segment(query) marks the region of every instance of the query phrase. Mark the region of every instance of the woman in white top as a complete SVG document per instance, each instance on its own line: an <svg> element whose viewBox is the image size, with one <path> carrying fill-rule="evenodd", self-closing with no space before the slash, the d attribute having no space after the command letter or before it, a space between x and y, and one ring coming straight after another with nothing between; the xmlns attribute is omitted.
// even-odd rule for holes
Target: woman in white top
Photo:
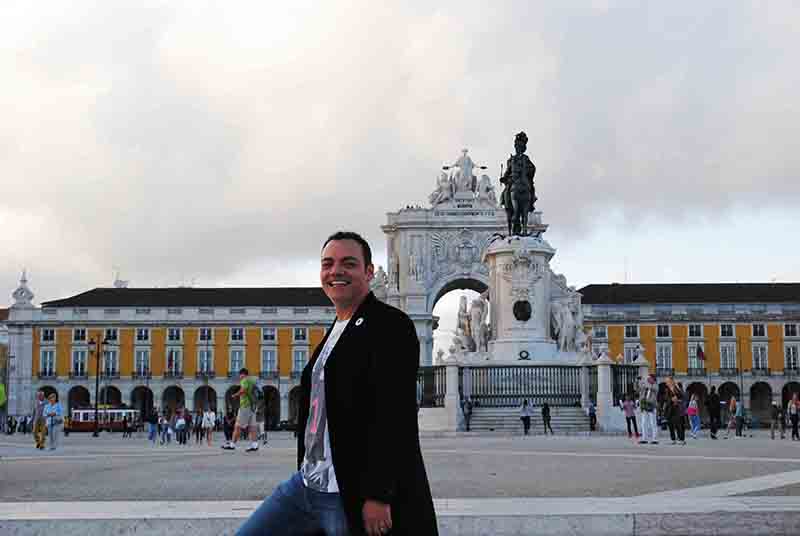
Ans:
<svg viewBox="0 0 800 536"><path fill-rule="evenodd" d="M203 413L202 422L203 431L206 436L207 440L207 445L210 447L212 444L212 439L216 417L215 413L209 408Z"/></svg>

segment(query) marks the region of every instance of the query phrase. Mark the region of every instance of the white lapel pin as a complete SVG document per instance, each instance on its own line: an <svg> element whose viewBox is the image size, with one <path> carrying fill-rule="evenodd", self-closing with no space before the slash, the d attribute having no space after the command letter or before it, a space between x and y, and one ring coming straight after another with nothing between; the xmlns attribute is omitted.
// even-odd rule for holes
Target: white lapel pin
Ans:
<svg viewBox="0 0 800 536"><path fill-rule="evenodd" d="M363 323L364 319L362 318L358 318L355 323L355 326L359 326Z"/></svg>

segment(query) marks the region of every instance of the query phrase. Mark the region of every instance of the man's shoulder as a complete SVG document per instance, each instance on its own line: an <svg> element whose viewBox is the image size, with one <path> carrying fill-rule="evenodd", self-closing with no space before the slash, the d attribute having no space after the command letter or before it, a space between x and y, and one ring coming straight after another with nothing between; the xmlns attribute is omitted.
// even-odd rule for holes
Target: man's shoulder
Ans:
<svg viewBox="0 0 800 536"><path fill-rule="evenodd" d="M413 323L408 315L402 310L379 300L373 297L366 312L369 316L374 317L382 321L394 323L405 323L413 326Z"/></svg>

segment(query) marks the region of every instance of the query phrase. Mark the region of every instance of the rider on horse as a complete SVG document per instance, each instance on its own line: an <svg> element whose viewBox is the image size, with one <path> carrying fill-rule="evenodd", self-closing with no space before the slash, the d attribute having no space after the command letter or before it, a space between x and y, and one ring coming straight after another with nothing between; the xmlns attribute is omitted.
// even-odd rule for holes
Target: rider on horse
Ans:
<svg viewBox="0 0 800 536"><path fill-rule="evenodd" d="M499 181L506 186L500 199L508 214L509 235L528 235L527 226L528 214L533 211L537 199L533 180L536 170L535 166L525 153L528 140L527 136L523 131L515 136L515 146L516 154L509 157L505 172Z"/></svg>

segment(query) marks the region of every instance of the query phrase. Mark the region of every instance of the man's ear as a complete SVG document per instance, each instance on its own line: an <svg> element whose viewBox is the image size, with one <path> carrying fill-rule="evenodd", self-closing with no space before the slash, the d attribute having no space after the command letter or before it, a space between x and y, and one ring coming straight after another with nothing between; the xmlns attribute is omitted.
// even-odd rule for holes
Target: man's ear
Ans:
<svg viewBox="0 0 800 536"><path fill-rule="evenodd" d="M369 264L366 268L367 278L368 281L371 281L374 277L374 273L375 269L373 264Z"/></svg>

